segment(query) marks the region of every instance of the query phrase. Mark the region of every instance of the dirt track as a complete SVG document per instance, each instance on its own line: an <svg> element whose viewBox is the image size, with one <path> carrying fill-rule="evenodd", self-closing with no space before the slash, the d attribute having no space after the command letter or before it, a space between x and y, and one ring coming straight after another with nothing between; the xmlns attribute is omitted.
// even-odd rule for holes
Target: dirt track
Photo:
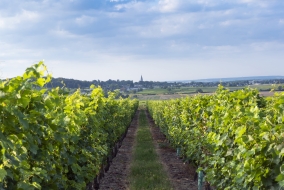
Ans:
<svg viewBox="0 0 284 190"><path fill-rule="evenodd" d="M121 190L128 189L129 183L128 178L132 157L132 153L133 145L135 140L137 127L138 127L138 123L139 115L140 111L138 110L128 130L127 134L122 143L121 147L120 147L116 156L112 161L112 162L108 171L105 175L103 179L101 180L100 185L99 184L101 190Z"/></svg>
<svg viewBox="0 0 284 190"><path fill-rule="evenodd" d="M196 168L193 167L188 164L184 164L182 160L176 156L176 151L170 147L166 140L164 135L160 131L158 127L156 127L148 112L146 113L152 136L158 156L166 171L173 187L177 190L197 190L197 181L194 180L195 172ZM116 190L129 189L129 183L128 179L132 157L132 155L138 124L138 120L140 111L138 110L129 128L126 136L123 141L121 146L115 158L113 159L108 171L106 172L104 176L100 182L99 189L106 190Z"/></svg>
<svg viewBox="0 0 284 190"><path fill-rule="evenodd" d="M169 143L167 143L165 136L161 133L159 128L154 124L154 122L149 115L147 111L147 116L151 130L152 135L156 148L156 150L162 163L168 174L169 179L170 179L174 189L179 190L197 190L198 188L197 183L194 179L196 168L194 168L194 167L184 163L181 159L177 157L176 152L173 148L170 147Z"/></svg>

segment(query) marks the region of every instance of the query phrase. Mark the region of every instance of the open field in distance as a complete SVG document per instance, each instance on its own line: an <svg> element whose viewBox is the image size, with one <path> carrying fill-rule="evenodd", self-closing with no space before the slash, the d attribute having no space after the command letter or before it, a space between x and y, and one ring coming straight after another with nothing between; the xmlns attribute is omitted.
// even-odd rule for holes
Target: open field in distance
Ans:
<svg viewBox="0 0 284 190"><path fill-rule="evenodd" d="M172 88L171 90L167 89L163 89L159 88L155 89L144 89L144 90L131 95L139 99L140 100L163 100L180 98L188 96L192 96L197 95L196 91L200 88L203 92L204 93L199 93L203 95L214 93L216 91L217 87L182 87L180 88ZM270 89L277 89L277 85L252 85L249 87L259 89L262 96L273 96L274 92L270 91ZM229 87L230 90L233 91L245 88L243 87ZM266 90L267 91L262 91L262 90Z"/></svg>

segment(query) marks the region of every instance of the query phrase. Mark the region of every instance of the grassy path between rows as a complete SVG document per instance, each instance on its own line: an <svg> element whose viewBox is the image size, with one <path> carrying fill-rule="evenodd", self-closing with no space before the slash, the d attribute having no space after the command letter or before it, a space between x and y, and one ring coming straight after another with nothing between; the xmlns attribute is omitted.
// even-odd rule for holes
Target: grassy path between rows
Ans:
<svg viewBox="0 0 284 190"><path fill-rule="evenodd" d="M146 117L145 110L141 110L139 118L139 125L137 130L136 143L134 147L133 158L131 165L130 172L130 189L133 190L155 190L168 190L172 189L170 182L162 165L159 160L158 156L155 150L154 144L152 139L149 125L148 121Z"/></svg>

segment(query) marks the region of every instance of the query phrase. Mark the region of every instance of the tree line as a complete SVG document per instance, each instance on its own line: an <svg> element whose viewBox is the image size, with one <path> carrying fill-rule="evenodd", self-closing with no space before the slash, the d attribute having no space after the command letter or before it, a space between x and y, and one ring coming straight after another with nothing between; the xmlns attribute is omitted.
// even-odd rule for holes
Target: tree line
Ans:
<svg viewBox="0 0 284 190"><path fill-rule="evenodd" d="M198 82L192 81L187 83L181 82L170 82L148 81L143 81L135 82L132 80L112 80L110 79L106 81L97 80L89 81L80 80L63 78L52 78L51 83L47 84L47 88L61 87L65 87L73 89L76 88L82 88L80 89L88 88L92 85L103 87L102 88L105 92L112 91L119 89L123 91L131 90L133 88L146 88L150 89L155 88L162 88L166 89L170 87L170 88L191 87L217 87L220 83L226 87L235 87L246 86L257 83L260 84L284 84L284 79L280 79L262 80L248 81L250 80L237 81L215 82ZM284 88L283 86L279 86L277 90L283 90ZM271 89L263 89L263 91Z"/></svg>

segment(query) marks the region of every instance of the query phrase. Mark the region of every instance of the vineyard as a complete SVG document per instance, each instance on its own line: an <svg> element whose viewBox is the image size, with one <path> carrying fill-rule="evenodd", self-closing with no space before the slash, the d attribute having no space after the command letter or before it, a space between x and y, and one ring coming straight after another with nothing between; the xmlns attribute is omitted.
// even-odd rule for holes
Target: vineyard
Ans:
<svg viewBox="0 0 284 190"><path fill-rule="evenodd" d="M257 90L248 88L241 90L230 92L220 85L216 92L211 95L197 96L180 99L164 101L147 101L148 110L155 121L172 145L178 149L185 160L195 164L198 168L198 171L205 174L205 180L209 182L211 187L215 189L281 189L284 185L284 93L280 94L276 93L273 97L265 98L260 97Z"/></svg>
<svg viewBox="0 0 284 190"><path fill-rule="evenodd" d="M105 96L102 88L91 85L91 94L84 94L79 89L73 93L64 87L47 88L47 84L52 87L52 79L42 61L26 70L23 75L4 81L0 80L0 189L17 189L21 190L46 189L98 189L89 184L98 177L112 158L125 135L138 107L138 100L117 99L114 91ZM231 92L220 85L215 93L208 95L199 95L179 99L163 101L147 101L147 108L151 116L171 145L176 148L179 156L183 158L184 162L193 164L201 176L205 175L205 179L213 189L276 189L281 189L284 185L284 93L276 93L271 97L262 98L257 90L248 88ZM146 176L141 180L135 180L144 182L147 177L156 183L158 178L149 175L151 169L140 169L147 165L140 153L152 153L153 160L146 154L150 164L158 165L160 161L154 153L161 141L157 131L153 126L149 127L149 114L144 109L136 113L136 124L130 127L132 137L128 137L123 149L120 153L127 153L127 158L122 156L115 163L119 165L111 169L112 173L124 180L123 189L128 185L127 179L129 171L125 171L130 166L133 142L136 146L135 159L137 163L130 175L142 174ZM111 181L115 182L112 187L117 187L121 181L108 175L101 187L107 188ZM171 155L167 147L160 148L158 154ZM141 115L138 133L138 141L135 143L138 116ZM164 164L171 159L164 159L163 164L171 167L177 159L173 157L171 163ZM158 172L164 173L163 166L153 176L162 177ZM175 175L168 175L172 184ZM177 164L184 168L182 161ZM190 186L193 190L197 184ZM188 179L187 175L183 175L184 179ZM180 171L167 171L172 173ZM118 171L124 172L122 176ZM153 145L152 139L156 139ZM179 188L182 186L172 185ZM149 185L148 182L142 185ZM165 185L170 189L170 185ZM192 182L188 181L186 185Z"/></svg>
<svg viewBox="0 0 284 190"><path fill-rule="evenodd" d="M50 82L51 77L47 72L46 66L41 62L27 69L23 76L0 82L0 189L85 189L87 184L92 181L99 173L102 167L106 162L109 155L112 154L115 143L120 140L130 123L134 115L138 105L138 100L122 99L117 100L114 93L109 93L108 97L105 97L103 91L100 87L91 86L92 90L91 95L85 95L81 93L79 89L71 95L65 88L46 88L46 84Z"/></svg>

